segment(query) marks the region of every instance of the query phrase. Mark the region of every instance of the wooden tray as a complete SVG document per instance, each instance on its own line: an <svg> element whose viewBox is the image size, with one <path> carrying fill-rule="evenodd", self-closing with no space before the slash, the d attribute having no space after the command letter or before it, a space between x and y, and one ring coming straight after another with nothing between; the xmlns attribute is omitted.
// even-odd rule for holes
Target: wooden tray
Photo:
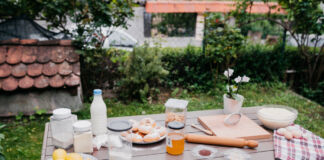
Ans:
<svg viewBox="0 0 324 160"><path fill-rule="evenodd" d="M198 117L198 120L203 127L212 131L214 135L222 137L240 138L249 139L247 140L256 139L266 139L271 137L271 134L264 129L260 126L244 115L241 116L240 122L235 125L231 126L226 125L224 124L224 120L227 115L215 115L211 116L206 116Z"/></svg>

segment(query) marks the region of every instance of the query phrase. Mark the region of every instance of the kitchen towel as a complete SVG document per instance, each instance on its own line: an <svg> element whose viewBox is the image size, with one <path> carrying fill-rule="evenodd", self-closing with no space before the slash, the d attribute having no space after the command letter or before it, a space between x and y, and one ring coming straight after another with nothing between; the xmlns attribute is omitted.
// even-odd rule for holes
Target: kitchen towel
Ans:
<svg viewBox="0 0 324 160"><path fill-rule="evenodd" d="M324 139L320 137L305 129L298 125L293 125L297 127L303 133L303 137L299 139L293 138L295 139L287 140L284 136L278 135L277 130L274 132L273 139L274 143L275 157L276 159L287 160L323 160L324 158Z"/></svg>

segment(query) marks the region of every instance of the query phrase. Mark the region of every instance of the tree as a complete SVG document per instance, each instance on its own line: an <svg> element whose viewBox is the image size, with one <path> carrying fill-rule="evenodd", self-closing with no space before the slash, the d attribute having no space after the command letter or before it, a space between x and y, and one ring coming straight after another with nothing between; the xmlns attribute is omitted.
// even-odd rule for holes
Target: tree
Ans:
<svg viewBox="0 0 324 160"><path fill-rule="evenodd" d="M214 76L215 83L216 83L218 72L226 69L231 66L233 62L237 57L237 53L244 44L245 40L243 34L242 36L241 30L234 25L230 25L229 22L231 17L228 14L224 15L217 13L209 13L206 17L206 27L204 39L205 54L208 58L212 59L212 64L210 64L211 69Z"/></svg>
<svg viewBox="0 0 324 160"><path fill-rule="evenodd" d="M270 13L275 9L280 10L280 7L268 5L269 7L269 13L260 18L252 19L251 13L249 12L253 4L253 0L245 0L238 2L237 7L233 14L237 19L238 24L242 26L246 24L261 20L268 20L274 23L278 24L286 30L292 37L297 43L299 53L305 60L307 64L307 76L306 76L309 86L313 88L316 87L324 71L324 59L322 58L324 54L324 44L318 43L323 40L320 36L324 33L323 16L324 12L320 8L321 0L278 0L278 2L281 6L288 13L282 18L278 18L278 15ZM311 47L310 48L309 44L310 40L315 46ZM268 3L270 0L263 0L264 3Z"/></svg>
<svg viewBox="0 0 324 160"><path fill-rule="evenodd" d="M0 0L0 19L5 19L17 17L23 17L35 20L44 20L49 23L48 27L49 29L54 28L59 30L64 33L71 35L74 39L77 45L82 48L93 47L101 47L104 41L110 33L112 31L106 28L117 27L126 27L126 20L133 16L132 5L132 0ZM75 26L71 29L66 28L67 24L70 20Z"/></svg>

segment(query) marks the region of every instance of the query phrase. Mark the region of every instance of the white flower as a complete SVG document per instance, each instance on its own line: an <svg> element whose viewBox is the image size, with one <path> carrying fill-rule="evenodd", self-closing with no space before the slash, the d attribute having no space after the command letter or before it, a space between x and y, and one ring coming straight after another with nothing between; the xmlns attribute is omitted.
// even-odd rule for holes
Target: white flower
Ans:
<svg viewBox="0 0 324 160"><path fill-rule="evenodd" d="M232 76L234 71L233 69L228 68L228 69L224 71L224 75L228 78Z"/></svg>
<svg viewBox="0 0 324 160"><path fill-rule="evenodd" d="M240 83L242 81L242 77L239 76L234 79L234 80L236 83Z"/></svg>
<svg viewBox="0 0 324 160"><path fill-rule="evenodd" d="M250 78L244 75L242 79L242 82L249 82Z"/></svg>

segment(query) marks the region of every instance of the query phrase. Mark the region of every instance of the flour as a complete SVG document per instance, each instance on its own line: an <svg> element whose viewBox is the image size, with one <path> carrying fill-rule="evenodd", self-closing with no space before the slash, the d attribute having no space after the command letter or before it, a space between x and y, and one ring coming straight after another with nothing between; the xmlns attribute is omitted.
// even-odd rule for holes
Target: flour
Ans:
<svg viewBox="0 0 324 160"><path fill-rule="evenodd" d="M276 120L284 120L294 117L295 115L294 113L286 109L282 108L264 108L260 110L259 113L265 117L266 117Z"/></svg>

